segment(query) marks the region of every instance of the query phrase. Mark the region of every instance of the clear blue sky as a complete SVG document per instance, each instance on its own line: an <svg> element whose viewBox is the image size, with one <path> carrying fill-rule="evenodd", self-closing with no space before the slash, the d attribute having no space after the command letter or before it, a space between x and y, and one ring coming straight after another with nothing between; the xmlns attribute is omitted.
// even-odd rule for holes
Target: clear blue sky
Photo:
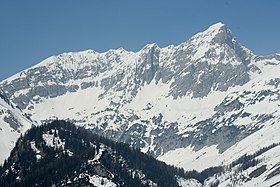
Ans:
<svg viewBox="0 0 280 187"><path fill-rule="evenodd" d="M274 0L154 0L79 0L48 0L44 1L32 0L25 1L21 0L0 0L0 57L1 63L0 80L1 80L33 65L50 56L59 54L63 52L76 51L91 49L102 52L112 48L122 47L128 50L136 51L142 48L145 44L155 42L161 47L171 44L178 44L185 41L198 32L202 31L212 24L220 21L226 24L233 32L239 42L249 48L256 54L266 55L280 50L280 0Z"/></svg>

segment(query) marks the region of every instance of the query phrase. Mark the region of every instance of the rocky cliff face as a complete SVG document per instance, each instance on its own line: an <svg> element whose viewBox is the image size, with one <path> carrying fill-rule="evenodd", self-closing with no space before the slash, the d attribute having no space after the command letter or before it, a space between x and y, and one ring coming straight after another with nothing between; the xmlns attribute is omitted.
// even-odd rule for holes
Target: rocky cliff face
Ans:
<svg viewBox="0 0 280 187"><path fill-rule="evenodd" d="M162 49L155 44L148 44L138 52L127 51L122 48L101 53L90 50L73 53L66 53L48 58L37 65L21 72L1 82L1 86L11 100L19 106L34 119L39 121L50 120L58 118L73 121L113 140L125 142L157 157L164 155L173 150L190 147L192 151L198 152L206 147L216 146L217 155L221 155L237 143L263 129L265 125L278 124L279 114L279 83L277 71L279 67L279 54L266 57L259 57L238 43L230 30L223 23L218 23L195 35L187 41L177 46L170 45ZM204 157L198 157L197 161ZM266 106L265 111L262 106Z"/></svg>

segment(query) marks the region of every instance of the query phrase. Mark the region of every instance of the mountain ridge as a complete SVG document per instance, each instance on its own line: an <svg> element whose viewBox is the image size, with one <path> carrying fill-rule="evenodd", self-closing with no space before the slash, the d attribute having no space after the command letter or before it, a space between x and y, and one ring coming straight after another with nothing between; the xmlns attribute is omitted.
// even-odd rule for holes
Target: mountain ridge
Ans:
<svg viewBox="0 0 280 187"><path fill-rule="evenodd" d="M48 71L50 74L47 79L52 82L41 83L46 85L63 83L72 82L67 84L73 84L75 80L91 79L91 77L101 75L101 80L96 80L84 81L84 85L79 85L67 86L72 91L76 91L78 87L85 88L89 86L100 86L106 90L113 87L113 84L119 83L121 87L125 87L125 84L134 84L134 88L128 89L134 96L139 88L139 84L143 85L145 82L149 84L154 78L156 82L161 81L165 83L172 81L171 78L175 77L179 80L174 81L172 85L173 89L170 94L175 98L183 96L187 94L193 94L194 97L202 97L207 95L212 88L220 90L225 90L240 80L236 80L232 83L221 83L227 86L211 85L205 88L194 86L190 85L181 91L177 84L183 81L185 82L195 81L202 82L196 79L201 77L198 72L187 77L186 73L189 73L197 67L189 66L188 64L198 63L198 61L203 61L207 58L206 62L201 62L198 66L199 69L208 67L213 68L207 64L212 62L211 57L212 53L216 53L214 48L210 46L213 50L205 57L201 57L202 53L197 55L197 60L189 58L195 56L195 54L190 54L189 50L196 52L197 49L193 49L192 41L198 37L196 35L189 40L177 46L168 46L164 48L160 48L155 44L148 44L138 52L128 52L124 50L112 50L102 53L97 53L89 50L75 53L66 53L48 58L42 62L26 70L38 77L27 78L24 71L2 82L2 85L13 80L18 80L19 86L26 85L23 87L32 86L27 82L37 82L32 79L38 79L39 74L43 74ZM248 81L248 75L246 75L248 60L238 58L229 62L241 63L240 67L243 75L243 84ZM102 71L108 71L108 69L117 68L117 72L112 71L113 74L109 77ZM23 102L16 101L20 108L25 109L27 104L23 104L24 98L19 98ZM203 32L205 36L213 31L209 29ZM5 88L9 92L14 92L14 88ZM56 69L66 73L63 75L54 70ZM230 73L225 73L231 76L226 79L235 78ZM55 71L45 69L46 65L47 66ZM205 90L203 94L197 90ZM78 69L88 69L88 71L83 71ZM237 68L229 67L233 71ZM132 69L129 71L124 71L124 69ZM127 80L133 78L134 82ZM122 88L116 87L115 91ZM32 80L20 80L26 78ZM57 74L59 74L55 77L50 77ZM64 94L65 91L57 94ZM147 60L145 56L150 56ZM122 51L125 54L121 56ZM179 55L185 53L188 55ZM38 70L33 72L34 68ZM189 81L185 81L185 79L190 79ZM238 46L241 51L242 47ZM128 72L129 76L125 76ZM183 76L175 76L179 74ZM177 63L170 63L174 61ZM244 60L245 65L242 64ZM185 67L188 69L181 69ZM116 67L112 66L113 63ZM226 28L224 26L220 28ZM223 58L229 58L225 56ZM219 59L215 61L219 62ZM226 63L228 60L224 60ZM217 67L220 69L223 67Z"/></svg>

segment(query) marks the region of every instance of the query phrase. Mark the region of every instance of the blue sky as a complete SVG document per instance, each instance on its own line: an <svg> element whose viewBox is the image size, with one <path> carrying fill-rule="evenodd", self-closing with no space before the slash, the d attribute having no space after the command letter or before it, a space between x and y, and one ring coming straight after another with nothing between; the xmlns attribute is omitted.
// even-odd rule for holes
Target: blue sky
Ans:
<svg viewBox="0 0 280 187"><path fill-rule="evenodd" d="M158 0L143 0L139 1L127 0L49 0L45 1L31 0L26 1L18 0L0 0L0 55L1 63L0 80L8 77L39 62L47 57L65 52L92 49L102 52L112 48L122 47L128 50L136 51L142 48L145 44L156 42L161 48L170 44L178 44L185 41L198 32L217 22L223 22L230 28L240 43L250 49L256 54L264 55L273 53L280 50L280 1L276 0Z"/></svg>

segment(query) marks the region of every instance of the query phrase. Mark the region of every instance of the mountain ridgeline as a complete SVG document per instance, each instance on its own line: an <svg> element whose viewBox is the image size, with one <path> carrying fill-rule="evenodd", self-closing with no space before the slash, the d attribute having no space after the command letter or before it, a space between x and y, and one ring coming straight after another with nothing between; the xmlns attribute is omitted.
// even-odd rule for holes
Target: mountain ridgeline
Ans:
<svg viewBox="0 0 280 187"><path fill-rule="evenodd" d="M25 109L29 107L32 102L36 103L41 101L38 97L42 98L51 97L57 97L67 93L77 92L80 88L82 90L92 87L98 87L104 90L98 97L105 97L116 92L122 97L123 102L129 102L139 91L146 84L150 84L151 82L169 84L170 88L168 95L176 99L190 94L195 98L207 96L211 90L218 91L225 91L230 87L238 85L242 85L249 81L249 71L255 71L257 67L250 63L254 55L247 49L239 44L228 28L223 23L218 23L208 28L206 31L197 34L187 41L177 46L168 46L164 48L158 47L155 43L146 45L144 48L137 52L126 51L122 48L101 53L91 50L74 53L66 53L48 58L37 65L19 73L15 76L3 81L2 87L12 99L20 108ZM20 94L14 97L14 93L19 93L20 90L25 90L26 94Z"/></svg>

